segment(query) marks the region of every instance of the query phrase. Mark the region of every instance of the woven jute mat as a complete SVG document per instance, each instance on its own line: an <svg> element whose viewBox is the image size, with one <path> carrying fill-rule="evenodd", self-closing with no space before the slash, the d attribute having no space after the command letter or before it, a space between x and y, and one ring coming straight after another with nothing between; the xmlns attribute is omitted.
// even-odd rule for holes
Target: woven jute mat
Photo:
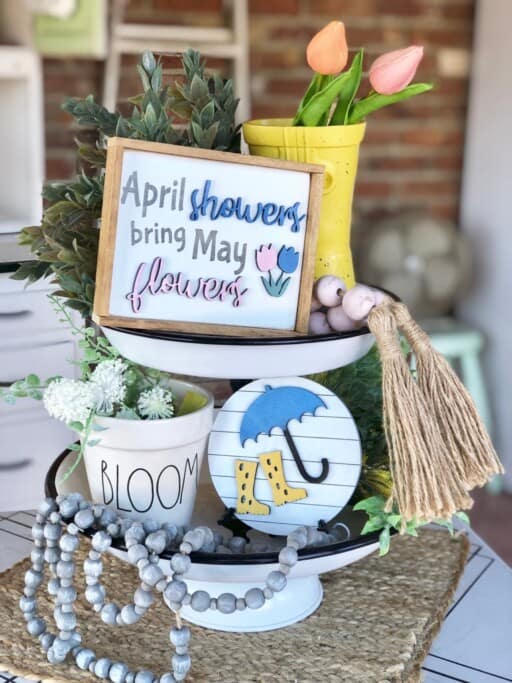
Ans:
<svg viewBox="0 0 512 683"><path fill-rule="evenodd" d="M440 626L463 569L469 544L464 537L453 539L446 533L425 529L419 538L394 538L389 555L383 558L372 557L323 576L324 600L317 612L304 621L281 630L250 634L227 633L193 627L190 652L192 659L190 682L255 683L295 682L308 683L420 682L420 667ZM97 655L126 662L132 670L148 669L159 675L170 669L171 647L168 631L175 618L159 599L137 625L115 628L106 626L82 597L76 606L84 646L93 649ZM30 564L25 560L0 575L0 670L6 669L15 674L54 683L97 682L97 678L69 664L50 666L37 640L28 635L17 603L23 589L24 573ZM138 582L134 568L108 554L104 559L103 581L109 598L121 605L129 601ZM38 609L53 629L53 602L42 585L38 595ZM76 585L83 596L84 578L79 575ZM85 546L79 555L84 558Z"/></svg>

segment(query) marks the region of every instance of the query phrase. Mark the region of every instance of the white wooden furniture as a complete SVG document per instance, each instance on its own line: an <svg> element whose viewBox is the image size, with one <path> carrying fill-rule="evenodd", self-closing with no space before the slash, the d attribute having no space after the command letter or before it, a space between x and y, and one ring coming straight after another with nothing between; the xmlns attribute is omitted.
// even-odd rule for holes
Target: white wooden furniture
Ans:
<svg viewBox="0 0 512 683"><path fill-rule="evenodd" d="M123 18L126 0L112 0L111 35L105 69L103 100L104 106L111 110L115 109L119 83L121 56L125 54L137 54L146 49L164 53L180 53L191 47L200 51L204 57L213 57L231 60L233 68L233 76L235 95L240 98L237 115L239 121L248 120L250 113L249 63L248 50L248 0L224 0L225 12L229 19L229 25L218 27L179 26L133 23L124 23Z"/></svg>
<svg viewBox="0 0 512 683"><path fill-rule="evenodd" d="M30 49L17 46L0 46L0 99L2 107L0 133L0 148L2 152L0 160L0 234L15 233L25 226L39 222L42 208L41 191L44 173L43 162L44 154L41 64L38 55Z"/></svg>
<svg viewBox="0 0 512 683"><path fill-rule="evenodd" d="M0 273L0 387L4 387L30 373L36 373L43 379L58 375L72 376L73 370L67 360L76 358L76 347L67 328L59 321L47 297L50 287L45 281L25 288L25 282L11 280L9 272ZM30 399L19 399L15 405L9 405L0 399L0 511L33 508L43 496L42 482L49 465L55 456L55 452L72 442L76 437L60 423L50 418L41 403Z"/></svg>

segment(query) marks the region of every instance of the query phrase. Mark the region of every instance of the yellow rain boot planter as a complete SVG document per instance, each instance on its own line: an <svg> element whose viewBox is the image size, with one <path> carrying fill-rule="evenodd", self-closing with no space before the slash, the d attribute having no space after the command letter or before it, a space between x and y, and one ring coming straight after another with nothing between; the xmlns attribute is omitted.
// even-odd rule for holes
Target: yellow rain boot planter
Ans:
<svg viewBox="0 0 512 683"><path fill-rule="evenodd" d="M246 122L243 126L243 133L251 154L293 161L321 164L325 166L325 178L320 217L319 235L315 268L315 280L326 274L335 275L343 279L349 288L355 284L350 243L350 235L353 193L357 171L359 147L365 133L365 123L351 125L307 127L291 125L291 119L260 119Z"/></svg>

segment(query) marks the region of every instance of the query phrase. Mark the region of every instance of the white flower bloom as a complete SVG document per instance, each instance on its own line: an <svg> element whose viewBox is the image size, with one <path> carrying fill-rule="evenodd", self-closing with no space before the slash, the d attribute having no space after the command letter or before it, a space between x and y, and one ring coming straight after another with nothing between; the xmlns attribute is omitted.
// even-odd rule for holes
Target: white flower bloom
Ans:
<svg viewBox="0 0 512 683"><path fill-rule="evenodd" d="M149 419L159 419L172 417L174 413L173 396L171 392L159 386L158 386L141 393L137 402L137 407L140 415Z"/></svg>
<svg viewBox="0 0 512 683"><path fill-rule="evenodd" d="M96 413L104 415L111 415L114 409L114 405L124 402L126 392L125 379L124 374L127 368L126 363L119 359L100 362L95 369L90 378L89 382L95 392L96 398Z"/></svg>
<svg viewBox="0 0 512 683"><path fill-rule="evenodd" d="M64 378L60 378L52 382L45 390L43 400L46 409L50 416L68 423L77 422L85 424L95 406L95 393L92 387L87 383L81 381Z"/></svg>

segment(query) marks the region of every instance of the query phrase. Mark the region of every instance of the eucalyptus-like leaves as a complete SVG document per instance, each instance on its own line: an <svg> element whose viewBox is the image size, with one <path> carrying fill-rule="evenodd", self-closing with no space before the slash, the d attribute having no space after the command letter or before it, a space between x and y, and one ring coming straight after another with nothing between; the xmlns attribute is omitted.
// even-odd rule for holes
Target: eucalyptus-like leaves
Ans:
<svg viewBox="0 0 512 683"><path fill-rule="evenodd" d="M236 152L240 152L240 131L234 120L238 101L233 94L232 82L206 73L205 64L197 51L189 50L182 55L183 80L170 85L164 83L162 64L149 50L143 53L137 68L144 91L130 99L133 108L129 117L110 111L95 101L92 95L82 98L70 98L64 102L63 109L72 115L78 124L93 129L96 136L96 143L78 142L78 157L81 162L96 169L96 175L81 173L72 181L47 185L43 191L46 207L40 225L25 228L21 234L20 243L29 248L36 259L22 264L14 275L15 279L33 282L48 276L58 288L57 293L69 308L76 310L85 318L91 316L93 300L103 192L103 173L106 162L106 138L115 136Z"/></svg>

